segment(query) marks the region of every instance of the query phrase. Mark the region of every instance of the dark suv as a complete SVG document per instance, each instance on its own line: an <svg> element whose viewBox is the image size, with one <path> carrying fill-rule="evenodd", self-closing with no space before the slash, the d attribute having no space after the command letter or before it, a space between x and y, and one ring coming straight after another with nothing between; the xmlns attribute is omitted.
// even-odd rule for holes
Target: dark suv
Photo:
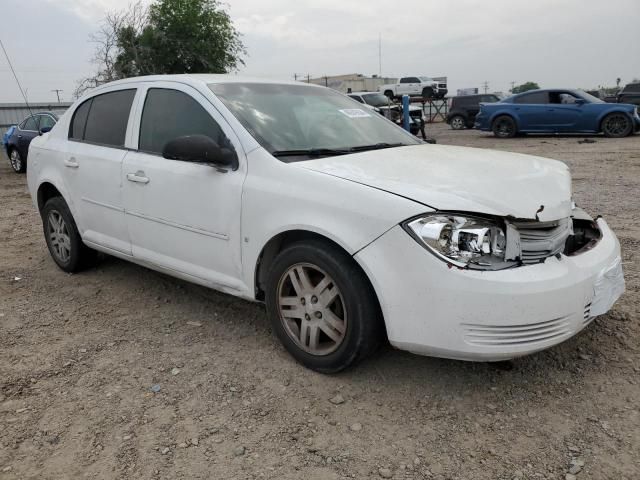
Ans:
<svg viewBox="0 0 640 480"><path fill-rule="evenodd" d="M470 95L451 97L449 100L448 113L445 121L455 130L460 130L465 128L473 128L475 118L480 109L479 103L494 103L500 101L499 97L493 94L478 94L474 95Z"/></svg>

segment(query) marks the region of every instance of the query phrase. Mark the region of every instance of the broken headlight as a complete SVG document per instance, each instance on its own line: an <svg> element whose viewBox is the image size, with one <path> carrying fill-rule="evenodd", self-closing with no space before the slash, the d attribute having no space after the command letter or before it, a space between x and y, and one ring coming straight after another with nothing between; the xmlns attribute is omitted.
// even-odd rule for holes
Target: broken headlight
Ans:
<svg viewBox="0 0 640 480"><path fill-rule="evenodd" d="M481 270L495 270L512 267L519 263L515 261L505 260L506 241L505 228L499 221L486 218L440 212L408 220L403 225L406 231L431 252L446 262L461 268L465 268Z"/></svg>

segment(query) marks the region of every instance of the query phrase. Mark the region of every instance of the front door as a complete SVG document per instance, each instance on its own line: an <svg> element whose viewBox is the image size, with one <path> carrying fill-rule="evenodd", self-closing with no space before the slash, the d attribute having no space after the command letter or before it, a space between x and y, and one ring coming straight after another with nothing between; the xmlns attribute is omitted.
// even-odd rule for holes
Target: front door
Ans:
<svg viewBox="0 0 640 480"><path fill-rule="evenodd" d="M553 124L554 130L559 133L568 132L574 132L580 123L584 108L581 103L576 103L579 99L574 95L568 92L550 92L550 108L552 112Z"/></svg>
<svg viewBox="0 0 640 480"><path fill-rule="evenodd" d="M126 220L131 240L134 257L222 288L240 289L241 268L240 249L240 214L242 186L247 169L239 141L222 117L204 95L191 87L182 84L158 82L148 86L138 105L141 115L137 116L137 150L128 152L124 160L122 180ZM220 170L208 164L167 159L162 156L163 147L169 141L185 135L206 135L221 145L230 142L239 157L240 165L237 170Z"/></svg>

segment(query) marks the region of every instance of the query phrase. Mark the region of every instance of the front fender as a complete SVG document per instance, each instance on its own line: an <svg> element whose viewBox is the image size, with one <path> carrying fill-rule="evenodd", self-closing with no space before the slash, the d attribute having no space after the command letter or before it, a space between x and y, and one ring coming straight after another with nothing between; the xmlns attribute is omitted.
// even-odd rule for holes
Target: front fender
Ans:
<svg viewBox="0 0 640 480"><path fill-rule="evenodd" d="M246 285L254 285L255 266L263 249L273 237L281 233L296 230L308 231L325 237L339 245L351 256L394 226L411 216L426 212L429 208L411 200L358 183L307 169L293 163L284 163L274 158L261 147L248 155L249 171L243 187L241 227L243 278Z"/></svg>

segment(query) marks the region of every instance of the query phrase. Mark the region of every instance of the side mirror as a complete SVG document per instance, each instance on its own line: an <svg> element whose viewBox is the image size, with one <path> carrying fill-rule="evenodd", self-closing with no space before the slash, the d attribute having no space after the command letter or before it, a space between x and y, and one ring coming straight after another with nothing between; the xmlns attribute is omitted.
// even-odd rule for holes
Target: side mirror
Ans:
<svg viewBox="0 0 640 480"><path fill-rule="evenodd" d="M583 105L587 102L584 99L580 98L576 98L574 102L575 104L579 105Z"/></svg>
<svg viewBox="0 0 640 480"><path fill-rule="evenodd" d="M52 130L52 127L50 126L45 126L40 129L40 133L46 133Z"/></svg>
<svg viewBox="0 0 640 480"><path fill-rule="evenodd" d="M187 135L173 139L165 144L162 154L164 158L175 160L210 164L222 168L230 168L235 171L238 167L238 160L236 152L232 147L228 148L219 146L216 142L206 135Z"/></svg>

